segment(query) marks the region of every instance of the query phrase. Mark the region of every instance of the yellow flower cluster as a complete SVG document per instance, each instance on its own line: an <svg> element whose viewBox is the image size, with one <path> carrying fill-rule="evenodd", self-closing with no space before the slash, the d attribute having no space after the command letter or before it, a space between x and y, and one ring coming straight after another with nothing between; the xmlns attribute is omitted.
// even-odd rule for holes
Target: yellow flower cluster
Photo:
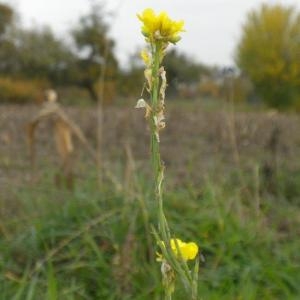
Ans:
<svg viewBox="0 0 300 300"><path fill-rule="evenodd" d="M143 24L142 27L142 33L150 43L157 41L162 41L167 43L170 42L174 44L180 40L180 35L179 37L180 32L184 31L183 26L184 28L184 21L174 21L170 18L166 12L162 12L157 15L155 13L151 8L146 8L141 14L137 14L138 17Z"/></svg>
<svg viewBox="0 0 300 300"><path fill-rule="evenodd" d="M179 257L181 256L183 260L187 261L188 260L194 260L197 255L199 250L197 244L193 243L195 242L190 242L186 243L182 241L179 239L171 239L170 242L171 249L175 255L175 256ZM158 261L162 261L163 259L162 255L158 253L157 254L157 259ZM165 244L162 241L163 245ZM180 255L178 252L179 249ZM178 249L177 247L178 245Z"/></svg>

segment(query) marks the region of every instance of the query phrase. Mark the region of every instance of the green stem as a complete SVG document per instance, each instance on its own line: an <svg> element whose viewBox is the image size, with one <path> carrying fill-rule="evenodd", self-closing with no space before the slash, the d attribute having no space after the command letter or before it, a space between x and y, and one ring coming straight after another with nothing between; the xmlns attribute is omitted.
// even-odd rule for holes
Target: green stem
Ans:
<svg viewBox="0 0 300 300"><path fill-rule="evenodd" d="M151 94L152 109L151 124L151 146L152 160L154 171L156 181L155 182L155 189L157 194L158 182L158 176L161 168L161 164L159 144L156 134L155 135L156 130L156 126L154 118L156 115L158 107L159 95L159 86L160 82L159 77L159 70L160 56L159 58L160 52L160 46L158 45L153 46L152 54L154 59L152 67L152 74L153 82Z"/></svg>
<svg viewBox="0 0 300 300"><path fill-rule="evenodd" d="M186 262L178 262L170 248L170 244L171 236L167 221L164 213L163 200L163 191L164 169L160 154L160 149L157 125L155 121L160 108L159 98L160 88L160 76L159 71L162 52L162 46L159 42L152 46L152 58L153 56L152 72L151 105L152 109L150 121L151 131L151 158L153 167L155 182L155 199L158 206L158 227L159 235L162 239L166 248L166 254L169 258L172 265L180 275L180 276L184 283L186 289L193 293L192 299L195 300L197 299L196 289L192 289L193 284L191 276ZM172 300L172 294L167 291L165 293L165 300Z"/></svg>
<svg viewBox="0 0 300 300"><path fill-rule="evenodd" d="M172 294L168 292L166 292L165 295L165 300L172 300Z"/></svg>
<svg viewBox="0 0 300 300"><path fill-rule="evenodd" d="M167 221L165 217L163 206L163 191L162 189L164 177L164 167L161 158L160 153L160 149L158 131L157 125L155 120L160 109L160 94L160 76L159 72L161 57L161 47L160 43L153 44L152 52L153 61L152 70L152 77L151 104L152 108L151 121L151 152L153 168L154 172L155 184L155 196L156 202L158 206L158 224L159 234L164 242L167 248L170 248L170 235L168 226ZM172 300L172 293L166 289L165 294L165 300Z"/></svg>
<svg viewBox="0 0 300 300"><path fill-rule="evenodd" d="M160 86L159 69L160 65L161 45L158 43L153 46L152 53L153 57L152 74L153 82L151 94L152 109L151 122L151 152L153 168L154 172L155 184L155 197L158 203L159 212L158 216L159 222L159 230L160 230L164 240L167 239L167 232L165 224L166 222L164 215L163 209L162 186L164 173L163 166L160 155L160 147L158 138L157 134L158 134L156 126L155 119L157 115L159 104L159 90Z"/></svg>

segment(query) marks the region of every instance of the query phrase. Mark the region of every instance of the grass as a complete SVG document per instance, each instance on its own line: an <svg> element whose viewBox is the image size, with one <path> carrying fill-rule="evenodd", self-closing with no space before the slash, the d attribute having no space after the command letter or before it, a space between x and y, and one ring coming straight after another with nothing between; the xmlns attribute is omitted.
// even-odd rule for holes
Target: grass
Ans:
<svg viewBox="0 0 300 300"><path fill-rule="evenodd" d="M146 228L144 211L141 204L146 204L149 213L147 216L152 224L155 219L155 205L150 193L151 187L144 176L138 176L139 193L135 193L131 196L124 192L116 192L112 184L107 183L100 192L95 174L91 171L76 187L74 192L53 189L52 180L52 169L46 169L39 187L24 186L12 191L11 204L14 208L13 214L1 215L0 264L0 282L1 300L18 299L50 299L161 299L161 285L159 265L154 259L155 243L154 238ZM257 194L252 184L253 178L248 174L244 174L247 186L240 186L234 174L230 174L222 181L216 183L212 178L206 177L201 185L179 186L168 189L165 198L167 216L171 227L178 237L198 241L204 259L200 266L199 296L204 299L299 299L300 291L299 219L300 211L299 202L286 200L287 187L284 183L290 175L283 173L280 178L282 187L278 193L273 194L263 189L259 191L260 207L258 212L254 200ZM182 299L180 282L176 299Z"/></svg>

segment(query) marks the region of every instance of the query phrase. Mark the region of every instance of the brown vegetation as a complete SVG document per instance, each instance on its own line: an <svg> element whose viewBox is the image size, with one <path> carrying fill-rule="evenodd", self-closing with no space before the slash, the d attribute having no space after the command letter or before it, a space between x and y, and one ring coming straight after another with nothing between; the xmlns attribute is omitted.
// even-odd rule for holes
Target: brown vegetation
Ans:
<svg viewBox="0 0 300 300"><path fill-rule="evenodd" d="M204 112L194 104L192 111L188 106L184 109L170 105L169 110L168 125L162 136L162 155L173 183L180 182L192 182L198 185L206 175L225 174L236 167L229 131L231 126L228 122L228 115L226 111ZM274 161L274 150L270 149L274 135L274 130L278 132L276 147L276 163L280 166L287 166L291 168L299 168L297 147L300 143L299 130L299 117L295 115L285 115L274 112L264 113L250 113L237 113L235 117L235 129L237 146L242 168L252 172L255 165L263 166L267 163ZM29 163L25 137L26 125L37 112L38 108L34 106L15 106L0 106L0 188L16 186L25 182L29 176ZM129 140L138 173L146 170L149 149L146 147L149 136L144 124L143 113L138 113L132 109L112 107L107 107L104 113L104 158L113 170L117 169L124 158L124 141ZM59 165L58 157L53 154L54 143L52 135L49 135L51 123L44 122L37 129L37 159L40 171L44 167ZM66 108L67 114L80 126L91 145L96 145L96 110L88 108L74 108ZM95 168L92 160L87 159L88 155L85 148L77 147L76 158L77 179L81 177L90 167ZM79 175L78 169L82 170Z"/></svg>

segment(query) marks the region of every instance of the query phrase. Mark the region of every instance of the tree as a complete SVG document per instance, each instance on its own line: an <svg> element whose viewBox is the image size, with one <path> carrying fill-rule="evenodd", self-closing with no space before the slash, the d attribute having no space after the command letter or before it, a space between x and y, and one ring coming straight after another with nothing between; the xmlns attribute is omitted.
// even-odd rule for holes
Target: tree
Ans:
<svg viewBox="0 0 300 300"><path fill-rule="evenodd" d="M97 101L98 97L97 89L96 85L97 85L102 73L105 67L105 80L112 80L116 75L118 67L117 61L113 53L114 41L108 37L108 26L104 21L102 8L98 6L93 6L90 13L80 18L79 25L71 31L75 43L77 55L77 59L76 63L73 67L72 73L74 82L88 90L92 99Z"/></svg>
<svg viewBox="0 0 300 300"><path fill-rule="evenodd" d="M51 82L58 83L68 70L74 61L74 55L62 41L55 37L51 29L47 27L36 29L15 29L14 33L4 41L0 48L0 74L5 76L29 78L34 79L45 79Z"/></svg>
<svg viewBox="0 0 300 300"><path fill-rule="evenodd" d="M208 73L208 68L196 62L191 58L182 53L179 53L176 49L172 49L165 58L164 62L164 66L168 74L169 90L171 92L177 91L177 84L182 83L189 84L194 83L199 84L200 76Z"/></svg>
<svg viewBox="0 0 300 300"><path fill-rule="evenodd" d="M7 38L7 30L12 23L14 18L14 12L9 6L0 3L0 72L7 64L8 54L12 55L14 51L14 49L12 41Z"/></svg>
<svg viewBox="0 0 300 300"><path fill-rule="evenodd" d="M46 78L51 81L56 81L59 74L65 70L71 62L73 57L72 53L62 41L55 37L50 28L46 27L36 30L37 29L27 30L19 30L18 35L18 40L19 46L17 47L21 70L24 75L30 78Z"/></svg>
<svg viewBox="0 0 300 300"><path fill-rule="evenodd" d="M12 9L8 6L0 3L0 39L1 41L1 36L5 33L7 26L12 22L14 13Z"/></svg>
<svg viewBox="0 0 300 300"><path fill-rule="evenodd" d="M108 25L104 22L102 9L93 6L90 13L80 18L79 22L75 28L71 32L74 44L68 43L56 37L49 27L26 29L15 26L13 30L6 30L9 23L13 21L13 16L8 8L0 6L0 76L13 78L40 79L45 80L56 85L74 85L88 90L93 100L97 100L100 78L104 69L104 73L106 81L104 85L105 91L110 91L114 90L113 84L109 81L114 80L118 69L117 61L113 53L114 42L108 36Z"/></svg>
<svg viewBox="0 0 300 300"><path fill-rule="evenodd" d="M242 35L237 47L236 56L236 62L240 69L247 74L253 83L257 93L268 105L278 108L286 108L293 105L299 105L300 99L300 37L300 14L292 7L288 7L281 5L262 5L260 9L252 11L248 14L247 19L242 29Z"/></svg>

